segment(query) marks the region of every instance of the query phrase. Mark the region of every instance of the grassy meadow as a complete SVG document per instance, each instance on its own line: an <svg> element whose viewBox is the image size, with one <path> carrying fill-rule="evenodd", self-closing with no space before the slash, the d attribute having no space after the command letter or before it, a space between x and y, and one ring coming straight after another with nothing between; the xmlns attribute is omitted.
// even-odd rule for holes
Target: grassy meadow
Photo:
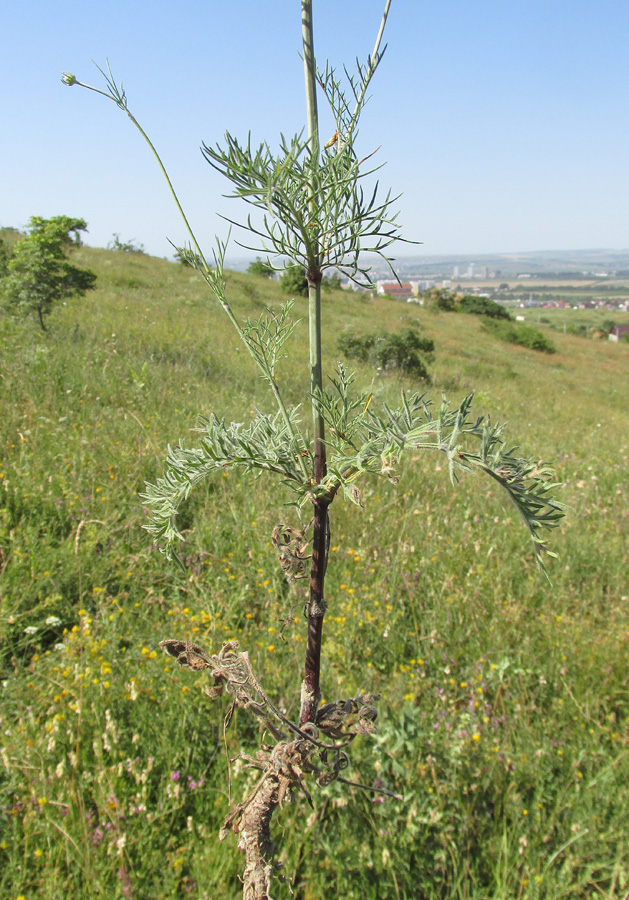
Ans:
<svg viewBox="0 0 629 900"><path fill-rule="evenodd" d="M474 389L476 411L509 423L507 440L556 465L569 515L552 540L560 559L549 560L550 586L537 571L525 531L493 483L471 476L452 488L445 464L433 455L404 460L400 484L364 482L365 509L333 504L322 679L326 700L380 692L378 735L354 741L348 778L399 792L402 802L335 784L314 792L314 811L299 795L274 818L273 831L287 884L277 886L277 899L360 898L364 900L547 900L629 897L629 706L628 702L629 346L552 332L558 353L547 355L500 342L482 329L481 317L428 311L387 300L334 291L324 294L324 357L333 369L338 334L401 330L415 320L437 346L429 395L439 404L442 390L455 402ZM291 518L274 481L245 482L237 472L226 473L195 493L184 511L186 573L166 561L147 533L138 491L160 476L168 442L193 444L196 415L211 411L246 423L257 407L270 411L269 399L245 351L193 270L146 256L80 248L74 260L98 273L97 291L54 310L45 335L34 322L0 318L0 669L0 896L9 900L153 900L238 898L243 860L233 838L217 841L222 818L253 776L240 762L226 763L242 749L255 753L257 728L241 711L222 737L227 701L205 696L203 676L182 670L157 647L165 637L191 638L215 652L226 639L240 639L271 697L291 716L298 715L305 635L303 581L288 590L270 542L273 525ZM294 312L302 317L279 374L288 401L308 398L306 300L297 299ZM277 285L258 276L228 273L228 294L238 316L253 316L283 300ZM396 403L401 386L422 386L357 365L357 386L374 392L374 403Z"/></svg>

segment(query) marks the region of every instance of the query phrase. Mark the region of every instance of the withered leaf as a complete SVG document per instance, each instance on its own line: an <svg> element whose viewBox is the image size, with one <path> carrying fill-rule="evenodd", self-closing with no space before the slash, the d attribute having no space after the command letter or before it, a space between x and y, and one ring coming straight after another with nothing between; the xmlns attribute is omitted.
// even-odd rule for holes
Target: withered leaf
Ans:
<svg viewBox="0 0 629 900"><path fill-rule="evenodd" d="M202 648L192 644L188 641L183 641L175 639L167 639L158 644L166 653L175 658L180 666L190 668L194 670L200 670L212 667L212 661Z"/></svg>

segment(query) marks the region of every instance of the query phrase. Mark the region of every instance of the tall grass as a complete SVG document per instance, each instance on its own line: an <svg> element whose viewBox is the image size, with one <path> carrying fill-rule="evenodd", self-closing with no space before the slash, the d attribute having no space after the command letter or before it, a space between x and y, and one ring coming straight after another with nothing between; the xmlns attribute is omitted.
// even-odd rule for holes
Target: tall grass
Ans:
<svg viewBox="0 0 629 900"><path fill-rule="evenodd" d="M490 488L481 498L465 481L454 492L433 459L408 460L398 492L375 482L367 488L362 516L338 511L330 572L323 691L383 692L379 735L355 747L351 778L392 788L404 801L375 799L333 784L316 797L314 811L301 798L281 821L279 853L296 898L496 898L623 897L627 890L627 594L629 347L554 333L558 353L548 356L497 341L474 318L416 311L391 301L332 291L323 298L330 324L324 356L335 358L337 335L364 321L370 330L400 332L419 315L423 333L436 341L432 395L445 386L454 399L476 386L479 413L489 406L510 422L510 434L527 450L557 462L571 514L555 544L561 559L551 567L552 588L541 581L514 514ZM47 337L29 323L1 319L0 602L1 656L0 897L56 899L238 897L238 853L215 838L226 809L226 757L255 742L251 721L237 716L222 741L221 722L226 710L202 695L203 678L183 674L155 648L172 633L201 639L216 651L225 638L242 638L279 706L290 704L303 653L305 591L289 595L277 566L269 532L282 514L276 494L262 478L253 489L228 473L192 499L186 511L188 574L167 565L147 536L137 493L160 473L167 441L193 427L198 409L244 420L265 400L247 359L191 269L143 256L82 248L80 261L100 276L95 294L53 312ZM262 277L229 273L230 302L244 315L281 302L278 286ZM308 344L304 321L281 374L288 401L307 390L299 364ZM357 379L382 399L395 402L402 381L358 364ZM237 797L252 774L233 765L232 790ZM311 828L319 834L315 858L304 851Z"/></svg>

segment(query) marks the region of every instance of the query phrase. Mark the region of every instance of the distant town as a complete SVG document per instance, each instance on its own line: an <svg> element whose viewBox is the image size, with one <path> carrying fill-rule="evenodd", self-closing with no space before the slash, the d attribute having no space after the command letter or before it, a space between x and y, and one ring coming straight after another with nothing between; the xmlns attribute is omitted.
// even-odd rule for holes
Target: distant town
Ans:
<svg viewBox="0 0 629 900"><path fill-rule="evenodd" d="M408 256L395 259L390 267L378 256L367 257L372 285L356 284L340 273L342 286L354 290L370 290L402 301L422 303L422 295L431 288L439 288L458 293L486 297L511 307L531 307L567 309L601 309L629 311L629 250L595 250L483 255L469 258L458 256ZM252 260L238 259L227 262L231 267L243 271Z"/></svg>

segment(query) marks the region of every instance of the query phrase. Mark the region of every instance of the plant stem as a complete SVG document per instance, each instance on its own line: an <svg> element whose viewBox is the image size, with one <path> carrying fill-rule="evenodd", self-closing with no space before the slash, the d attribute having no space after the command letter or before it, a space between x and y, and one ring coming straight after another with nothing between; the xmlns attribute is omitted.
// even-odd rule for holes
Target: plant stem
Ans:
<svg viewBox="0 0 629 900"><path fill-rule="evenodd" d="M376 40L373 51L369 59L368 69L361 92L356 101L356 105L355 109L348 132L351 135L354 130L359 115L362 109L369 84L379 62L380 45L382 40L391 3L391 0L386 0L385 8Z"/></svg>
<svg viewBox="0 0 629 900"><path fill-rule="evenodd" d="M318 116L316 90L316 65L315 61L312 16L312 0L302 0L302 31L307 115L308 133L311 151L311 156L314 166L318 165L319 149Z"/></svg>
<svg viewBox="0 0 629 900"><path fill-rule="evenodd" d="M321 698L320 683L320 664L323 622L325 612L324 585L328 548L328 501L316 501L314 515L311 571L310 582L310 600L308 608L308 626L304 676L301 697L300 725L314 721Z"/></svg>
<svg viewBox="0 0 629 900"><path fill-rule="evenodd" d="M313 539L307 638L304 677L302 688L300 724L313 721L320 701L320 662L323 620L325 612L324 585L328 548L328 501L316 500L314 506ZM309 327L311 390L313 401L314 449L314 479L319 484L326 475L325 430L323 418L313 400L322 390L321 327L321 271L318 241L314 239L309 253L307 277L309 289ZM311 199L313 221L316 221L315 201L319 163L319 136L316 91L316 68L314 50L312 14L312 0L302 0L302 28L307 116L310 153L309 195Z"/></svg>
<svg viewBox="0 0 629 900"><path fill-rule="evenodd" d="M196 251L201 260L206 271L210 270L181 204L160 156L152 142L137 120L128 108L125 94L116 84L108 64L108 75L98 65L97 67L105 79L110 90L104 91L74 79L72 83L112 100L122 111L126 113L132 123L143 137L152 152L167 183L170 192L172 196Z"/></svg>

